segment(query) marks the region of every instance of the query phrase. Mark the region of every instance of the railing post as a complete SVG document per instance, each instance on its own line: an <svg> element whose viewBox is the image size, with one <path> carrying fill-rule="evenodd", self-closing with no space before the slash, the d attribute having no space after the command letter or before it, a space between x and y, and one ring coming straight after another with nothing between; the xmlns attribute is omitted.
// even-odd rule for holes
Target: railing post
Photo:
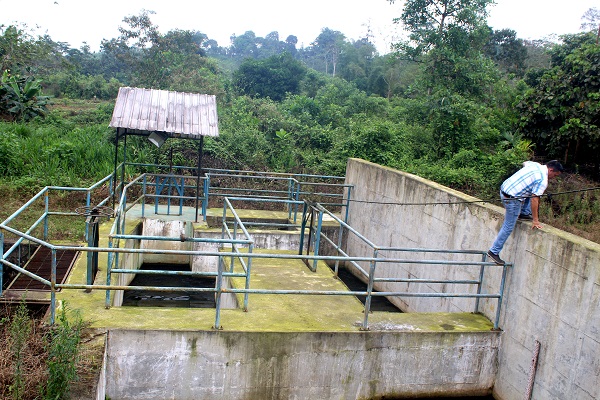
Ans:
<svg viewBox="0 0 600 400"><path fill-rule="evenodd" d="M360 330L369 330L368 323L368 316L370 312L371 300L372 296L371 295L373 290L376 265L376 259L378 255L378 249L374 249L373 254L373 259L370 263L369 281L368 283L366 300L365 301L364 318L363 325Z"/></svg>
<svg viewBox="0 0 600 400"><path fill-rule="evenodd" d="M210 178L208 174L207 174L205 179L203 183L204 187L204 195L202 209L203 216L203 220L206 221L206 212L208 207L209 193L209 186Z"/></svg>
<svg viewBox="0 0 600 400"><path fill-rule="evenodd" d="M314 255L317 256L319 255L320 239L322 227L323 214L323 210L319 210L319 213L317 225L317 230L315 234L314 251ZM313 266L312 270L314 273L317 269L318 259L315 258L313 261Z"/></svg>
<svg viewBox="0 0 600 400"><path fill-rule="evenodd" d="M56 262L57 264L56 257L56 249L52 248L51 253L51 306L50 325L54 325L55 321L56 311Z"/></svg>
<svg viewBox="0 0 600 400"><path fill-rule="evenodd" d="M503 268L503 269L500 288L497 307L495 320L494 323L494 330L497 330L499 325L500 314L503 297L504 288L508 265L504 263Z"/></svg>
<svg viewBox="0 0 600 400"><path fill-rule="evenodd" d="M226 202L224 202L222 218L222 222L221 226L222 228L221 239L224 239L225 237L225 233L227 226L226 215L227 207ZM224 246L224 243L223 242L220 246L221 250Z"/></svg>
<svg viewBox="0 0 600 400"><path fill-rule="evenodd" d="M339 250L341 249L343 236L343 230L344 228L342 224L340 224L338 235L337 253L339 256ZM336 276L338 276L339 262L341 260L337 259L335 261L334 272Z"/></svg>
<svg viewBox="0 0 600 400"><path fill-rule="evenodd" d="M4 260L4 235L1 231L0 234L0 260ZM1 261L0 264L0 296L2 295L3 287L3 273L4 265Z"/></svg>
<svg viewBox="0 0 600 400"><path fill-rule="evenodd" d="M248 259L246 267L247 271L245 286L245 288L247 291L250 287L251 268L252 266L252 257L249 256ZM244 311L247 312L248 310L249 297L249 293L246 291L244 295ZM248 255L252 254L253 248L253 243L250 243L248 249Z"/></svg>
<svg viewBox="0 0 600 400"><path fill-rule="evenodd" d="M218 261L218 273L216 283L216 293L215 306L216 310L215 315L215 325L211 328L218 330L222 329L222 326L220 324L221 297L222 291L222 284L223 264L223 260L222 256L219 256Z"/></svg>
<svg viewBox="0 0 600 400"><path fill-rule="evenodd" d="M352 186L348 186L347 193L346 206L346 210L344 220L345 223L348 223L349 213L350 204L351 198L351 192Z"/></svg>
<svg viewBox="0 0 600 400"><path fill-rule="evenodd" d="M141 203L141 214L142 218L144 218L145 212L145 205L147 190L147 176L148 175L144 174L143 179L143 184L142 189L143 187L142 197L143 199Z"/></svg>
<svg viewBox="0 0 600 400"><path fill-rule="evenodd" d="M290 201L294 199L294 195L293 190L294 182L292 178L288 178L288 190L287 197ZM287 203L288 209L288 219L291 219L293 208L293 204L291 203ZM295 217L294 219L294 224L295 222Z"/></svg>
<svg viewBox="0 0 600 400"><path fill-rule="evenodd" d="M185 178L180 178L180 185L178 189L178 193L180 197L179 200L179 216L183 215L183 207L184 203L183 199L185 192Z"/></svg>
<svg viewBox="0 0 600 400"><path fill-rule="evenodd" d="M295 192L294 195L294 199L297 203L299 201L300 193L300 182L295 182L294 184L294 188ZM298 205L296 202L294 205L294 214L293 223L295 224L297 220L297 215Z"/></svg>
<svg viewBox="0 0 600 400"><path fill-rule="evenodd" d="M303 205L303 216L301 226L299 250L298 254L301 255L303 254L304 244L305 233L307 221L308 219L308 203L305 201Z"/></svg>
<svg viewBox="0 0 600 400"><path fill-rule="evenodd" d="M49 216L49 202L48 189L46 189L44 196L45 207L44 228L44 241L48 241L48 232L49 220L48 222ZM86 234L87 236L87 231Z"/></svg>
<svg viewBox="0 0 600 400"><path fill-rule="evenodd" d="M107 255L107 268L106 285L109 286L111 285L111 271L113 262L116 257L116 253L111 252L109 251ZM110 308L110 289L106 289L105 302L105 308L108 309ZM109 237L108 246L109 248L113 248L113 239Z"/></svg>
<svg viewBox="0 0 600 400"><path fill-rule="evenodd" d="M127 196L125 192L122 197L123 199L123 209L120 211L122 211L120 215L122 222L121 233L125 233L126 227L126 218L127 200L126 201Z"/></svg>
<svg viewBox="0 0 600 400"><path fill-rule="evenodd" d="M237 219L234 219L233 236L232 234L233 239L233 242L231 244L232 248L232 252L235 252L236 250L236 245L234 242L236 239L237 241L237 230L238 224ZM230 268L230 272L233 272L234 270L234 265L235 259L232 255L231 259Z"/></svg>
<svg viewBox="0 0 600 400"><path fill-rule="evenodd" d="M86 228L88 229L87 248L97 248L99 244L99 228L100 216L92 211L90 215L86 219ZM98 269L98 252L87 251L87 284L92 286ZM91 289L86 289L86 292L91 292Z"/></svg>
<svg viewBox="0 0 600 400"><path fill-rule="evenodd" d="M477 294L481 294L483 278L484 277L485 265L481 265L480 267L480 271L478 283L477 288ZM477 297L475 303L474 311L476 314L479 310L479 303L480 299L481 298ZM481 261L484 262L487 260L487 255L483 253Z"/></svg>

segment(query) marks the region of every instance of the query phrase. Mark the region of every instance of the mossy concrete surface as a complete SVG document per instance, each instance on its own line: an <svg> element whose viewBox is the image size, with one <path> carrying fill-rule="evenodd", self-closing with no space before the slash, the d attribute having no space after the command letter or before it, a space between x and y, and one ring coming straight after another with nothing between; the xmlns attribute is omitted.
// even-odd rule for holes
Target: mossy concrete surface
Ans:
<svg viewBox="0 0 600 400"><path fill-rule="evenodd" d="M236 294L240 309L221 309L219 327L215 327L216 310L203 308L121 307L105 308L106 290L64 289L56 295L60 302L80 311L80 315L95 329L107 332L105 362L97 393L98 398L192 399L269 398L335 398L344 399L398 397L416 397L445 394L457 395L489 394L494 382L499 333L492 330L492 323L485 316L469 313L410 313L374 312L369 315L369 331L362 331L364 305L352 295L266 294L249 294L248 311L242 310L243 294ZM347 287L323 261L319 262L314 272L300 259L277 258L297 253L290 250L254 249L255 253L273 256L252 258L250 288L267 290L348 291ZM87 258L83 252L75 264L67 283L79 284L86 282ZM107 255L100 253L96 284L105 284ZM125 232L137 232L142 218L129 212ZM112 220L100 226L100 247L107 247ZM229 287L244 288L246 283L244 278L231 278ZM202 222L194 223L194 231L213 231ZM236 260L234 270L240 272L242 265Z"/></svg>
<svg viewBox="0 0 600 400"><path fill-rule="evenodd" d="M239 309L221 309L220 328L225 330L244 331L359 331L364 318L364 307L354 296L342 295L307 295L253 294L249 295L248 311L242 310L243 296L238 294ZM105 308L106 290L94 290L89 292L79 289L64 289L56 295L59 302L67 302L70 309L79 309L82 316L96 328L108 328L180 330L211 330L215 328L216 309L189 308L135 307L115 307ZM346 287L323 262L319 263L316 272L312 272L300 259L254 258L252 262L250 288L255 289L348 291ZM454 332L487 331L492 330L492 324L486 317L471 313L407 313L373 312L368 317L370 330L386 330L436 332L443 331ZM67 283L79 284L86 282L87 258L83 252L74 266ZM99 253L99 270L94 284L106 284L107 253ZM113 220L100 224L100 247L108 247L108 236ZM138 212L128 212L126 231L133 231L141 221ZM243 288L246 280L236 277L232 282L233 287ZM275 254L294 254L288 251L259 250L264 253ZM195 216L192 208L184 208L190 217ZM207 229L201 222L195 225L195 229ZM153 207L146 207L146 213L153 211ZM236 263L236 271L242 267Z"/></svg>

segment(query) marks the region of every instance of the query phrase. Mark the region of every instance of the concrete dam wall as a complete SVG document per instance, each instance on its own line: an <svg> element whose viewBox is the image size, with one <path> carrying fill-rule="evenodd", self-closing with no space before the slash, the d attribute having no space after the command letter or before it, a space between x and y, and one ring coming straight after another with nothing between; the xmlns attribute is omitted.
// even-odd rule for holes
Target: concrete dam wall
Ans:
<svg viewBox="0 0 600 400"><path fill-rule="evenodd" d="M207 331L144 331L112 330L108 333L106 374L109 378L106 393L111 399L175 399L180 400L213 399L359 399L409 397L421 396L425 393L432 395L476 395L487 394L496 373L495 361L498 336L489 332L479 334L387 332L249 332Z"/></svg>
<svg viewBox="0 0 600 400"><path fill-rule="evenodd" d="M502 331L494 393L495 398L508 400L525 398L534 351L539 343L538 365L531 398L540 400L559 399L591 400L600 398L600 245L546 225L543 230L531 230L531 222L518 222L502 253L503 259L515 265L508 272L499 326ZM346 183L354 185L349 224L380 246L419 247L447 249L488 249L503 222L503 209L497 205L469 202L477 199L413 175L356 159L350 159L346 174ZM429 311L432 307L449 311L465 310L465 303L456 299L441 299L435 304L414 297L395 301L406 311ZM347 244L348 254L356 255L366 251L361 242L349 236ZM488 300L479 309L490 319L494 318L493 304ZM497 284L499 276L492 274L489 278L489 285ZM418 271L408 269L406 273L418 276Z"/></svg>

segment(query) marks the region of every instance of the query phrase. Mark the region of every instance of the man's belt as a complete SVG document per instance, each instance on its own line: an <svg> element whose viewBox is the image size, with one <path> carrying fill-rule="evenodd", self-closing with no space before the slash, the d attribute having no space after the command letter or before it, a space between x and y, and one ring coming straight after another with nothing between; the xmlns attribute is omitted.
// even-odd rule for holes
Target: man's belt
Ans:
<svg viewBox="0 0 600 400"><path fill-rule="evenodd" d="M504 197L513 199L517 199L517 197L510 195L503 191L501 191L501 193Z"/></svg>

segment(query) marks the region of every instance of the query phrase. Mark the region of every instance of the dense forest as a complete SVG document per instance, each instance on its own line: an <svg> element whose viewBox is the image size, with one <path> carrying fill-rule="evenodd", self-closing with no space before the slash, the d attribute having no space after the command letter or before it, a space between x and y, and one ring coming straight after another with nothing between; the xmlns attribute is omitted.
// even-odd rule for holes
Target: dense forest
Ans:
<svg viewBox="0 0 600 400"><path fill-rule="evenodd" d="M396 21L409 33L406 40L394 44L390 54L379 55L369 37L349 41L342 32L324 28L308 47L297 48L298 40L293 34L282 40L276 31L259 38L251 31L232 38L229 46L223 48L200 31L172 30L162 34L153 22L151 10L125 17L117 38L105 39L96 53L86 45L77 50L48 36L36 36L25 26L0 26L0 188L28 193L48 185L79 185L97 180L113 172L114 133L107 127L119 86L130 86L212 94L218 101L220 137L207 139L204 147L211 167L343 175L348 157L357 157L419 175L484 199L496 198L499 184L528 158L543 162L558 158L571 172L550 191L575 193L552 198L543 218L582 235L600 221L600 196L593 181L600 179L600 9L589 9L582 17L581 31L552 40L524 41L511 29L493 30L486 23L488 0L407 0ZM141 140L130 145L128 159L139 163L164 159L169 148L178 146L177 164L194 165L194 152L185 152L186 143L174 142L157 150Z"/></svg>

